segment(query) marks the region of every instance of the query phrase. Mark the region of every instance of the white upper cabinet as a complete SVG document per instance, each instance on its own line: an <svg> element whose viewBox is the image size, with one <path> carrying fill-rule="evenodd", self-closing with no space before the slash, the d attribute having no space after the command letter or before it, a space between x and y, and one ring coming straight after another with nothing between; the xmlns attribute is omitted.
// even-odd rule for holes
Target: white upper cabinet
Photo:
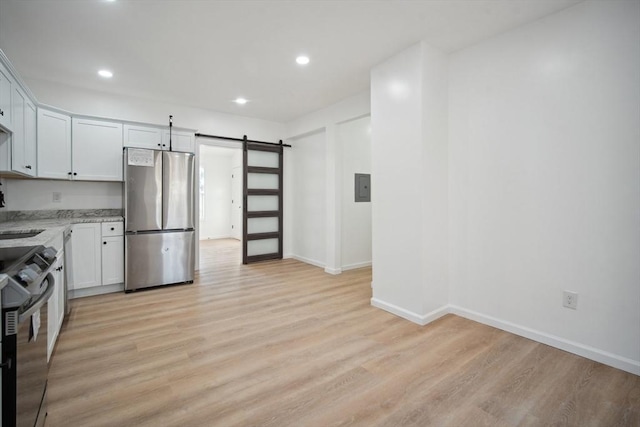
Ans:
<svg viewBox="0 0 640 427"><path fill-rule="evenodd" d="M37 110L35 105L28 97L27 99L24 110L25 118L25 141L24 150L26 163L34 166L29 171L29 175L36 176L37 172Z"/></svg>
<svg viewBox="0 0 640 427"><path fill-rule="evenodd" d="M173 151L188 152L194 153L195 149L195 137L194 133L180 130L172 130L171 135L167 128L135 125L124 125L124 147L131 147L170 151L170 144Z"/></svg>
<svg viewBox="0 0 640 427"><path fill-rule="evenodd" d="M1 126L12 131L11 114L11 96L12 80L6 68L0 62L0 126Z"/></svg>
<svg viewBox="0 0 640 427"><path fill-rule="evenodd" d="M71 118L70 116L47 110L42 108L38 108L37 115L37 126L38 130L37 135L37 141L38 177L58 179L68 179L72 177L71 154Z"/></svg>
<svg viewBox="0 0 640 427"><path fill-rule="evenodd" d="M187 152L191 153L195 152L195 134L193 133L182 131L178 131L174 130L170 133L168 129L163 132L163 149L167 150L171 147L172 151Z"/></svg>
<svg viewBox="0 0 640 427"><path fill-rule="evenodd" d="M29 176L35 176L36 172L36 115L35 108L33 104L22 89L17 85L13 86L11 103L12 125L13 130L11 147L11 170Z"/></svg>
<svg viewBox="0 0 640 427"><path fill-rule="evenodd" d="M73 178L81 180L104 181L123 181L123 124L110 121L82 119L73 117L72 122L72 154Z"/></svg>
<svg viewBox="0 0 640 427"><path fill-rule="evenodd" d="M163 149L162 144L162 129L153 127L134 125L125 124L124 127L124 147L131 147L151 149L159 150Z"/></svg>

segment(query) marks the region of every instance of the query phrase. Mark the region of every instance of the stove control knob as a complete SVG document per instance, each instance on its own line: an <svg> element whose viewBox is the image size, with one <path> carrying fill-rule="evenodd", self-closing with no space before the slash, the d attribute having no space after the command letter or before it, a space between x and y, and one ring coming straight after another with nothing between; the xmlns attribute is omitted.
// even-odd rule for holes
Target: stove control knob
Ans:
<svg viewBox="0 0 640 427"><path fill-rule="evenodd" d="M18 277L25 283L29 284L35 281L38 277L38 273L33 269L29 267L26 267L18 272Z"/></svg>
<svg viewBox="0 0 640 427"><path fill-rule="evenodd" d="M52 247L48 247L42 251L41 256L48 261L55 259L57 251Z"/></svg>

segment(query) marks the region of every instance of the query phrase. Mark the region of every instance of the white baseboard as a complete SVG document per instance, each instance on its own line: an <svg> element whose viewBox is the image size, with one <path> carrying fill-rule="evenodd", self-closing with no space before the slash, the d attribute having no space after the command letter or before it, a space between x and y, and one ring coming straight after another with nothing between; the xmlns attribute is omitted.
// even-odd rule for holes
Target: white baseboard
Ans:
<svg viewBox="0 0 640 427"><path fill-rule="evenodd" d="M340 274L342 273L342 269L338 268L338 269L331 268L329 267L325 267L324 271L329 274L336 275Z"/></svg>
<svg viewBox="0 0 640 427"><path fill-rule="evenodd" d="M202 241L210 240L227 239L236 239L231 235L215 235L211 236L200 236L199 240Z"/></svg>
<svg viewBox="0 0 640 427"><path fill-rule="evenodd" d="M325 264L319 261L314 260L300 256L296 255L291 255L291 258L295 259L302 262L316 266L316 267L325 268Z"/></svg>
<svg viewBox="0 0 640 427"><path fill-rule="evenodd" d="M373 266L371 261L366 262L355 263L351 264L342 266L341 271L346 271L361 268Z"/></svg>
<svg viewBox="0 0 640 427"><path fill-rule="evenodd" d="M449 313L449 306L444 306L425 314L418 314L395 305L375 298L371 298L371 305L384 310L401 317L420 325L425 325Z"/></svg>
<svg viewBox="0 0 640 427"><path fill-rule="evenodd" d="M69 298L72 299L92 296L105 294L109 293L124 292L124 285L122 282L121 284L117 284L93 287L74 290L69 290Z"/></svg>
<svg viewBox="0 0 640 427"><path fill-rule="evenodd" d="M459 316L509 332L577 355L632 373L636 375L640 375L640 362L617 355L595 348L522 326L453 305L449 306L450 312Z"/></svg>
<svg viewBox="0 0 640 427"><path fill-rule="evenodd" d="M425 314L418 314L378 299L372 297L370 305L384 310L420 325L425 325L446 314L450 313L530 339L577 355L640 376L640 362L599 349L519 325L454 305L447 305Z"/></svg>

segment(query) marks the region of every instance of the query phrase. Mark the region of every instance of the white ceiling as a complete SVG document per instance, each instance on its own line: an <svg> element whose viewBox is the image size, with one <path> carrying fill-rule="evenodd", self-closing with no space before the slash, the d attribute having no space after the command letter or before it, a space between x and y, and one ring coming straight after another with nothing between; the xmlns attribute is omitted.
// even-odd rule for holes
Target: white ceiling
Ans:
<svg viewBox="0 0 640 427"><path fill-rule="evenodd" d="M286 1L128 0L0 0L0 46L23 77L53 81L100 91L134 96L281 122L285 122L334 103L368 88L370 68L421 39L448 53L577 3L582 0L538 0ZM100 67L114 70L115 78L105 81L95 74ZM304 68L295 64L295 57L302 53L310 55L311 63ZM242 107L231 101L240 95L251 101Z"/></svg>

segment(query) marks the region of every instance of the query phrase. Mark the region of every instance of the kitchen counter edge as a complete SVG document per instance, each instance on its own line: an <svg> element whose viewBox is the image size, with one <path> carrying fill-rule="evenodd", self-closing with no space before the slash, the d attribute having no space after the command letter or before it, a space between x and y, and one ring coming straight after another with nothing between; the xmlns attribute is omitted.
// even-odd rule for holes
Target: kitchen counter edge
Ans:
<svg viewBox="0 0 640 427"><path fill-rule="evenodd" d="M62 218L32 220L10 221L0 223L0 234L11 232L32 232L38 230L45 230L33 237L4 240L0 240L0 248L30 246L45 245L72 226L73 224L84 223L123 222L124 220L122 216L113 216L109 217Z"/></svg>

